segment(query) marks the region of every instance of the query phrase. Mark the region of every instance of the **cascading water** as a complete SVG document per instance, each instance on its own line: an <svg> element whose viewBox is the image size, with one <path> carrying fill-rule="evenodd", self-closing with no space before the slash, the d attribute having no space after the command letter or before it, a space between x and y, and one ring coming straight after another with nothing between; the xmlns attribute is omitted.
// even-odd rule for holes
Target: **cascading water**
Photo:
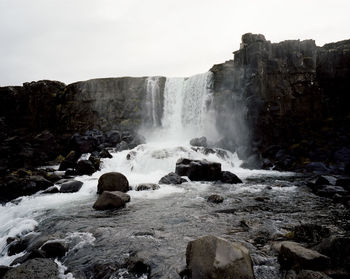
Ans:
<svg viewBox="0 0 350 279"><path fill-rule="evenodd" d="M206 136L210 138L216 137L213 118L210 109L212 74L211 72L187 78L166 78L164 90L163 118L159 119L157 112L161 92L159 84L160 77L147 78L147 104L150 123L154 128L152 134L148 135L148 142L133 149L120 152L112 152L113 158L103 160L101 170L90 176L82 176L75 178L85 183L78 193L37 194L29 197L21 197L15 202L0 206L0 265L7 265L25 253L7 256L7 242L8 237L19 237L36 231L54 234L58 231L65 234L60 236L70 242L73 235L79 238L75 243L80 241L79 252L76 247L63 258L63 263L73 270L79 270L89 262L93 263L97 259L104 261L109 260L120 261L120 255L128 254L131 248L136 249L143 247L151 251L156 247L159 264L159 274L176 273L173 264L177 266L182 264L183 255L187 240L200 235L204 232L225 234L227 222L212 223L212 216L204 213L208 209L202 198L211 188L213 184L188 182L181 185L160 185L160 190L141 192L130 190L131 202L127 207L127 211L122 211L117 215L106 213L102 215L91 208L96 198L97 179L104 173L112 171L121 172L127 177L132 188L141 183L157 183L162 176L174 171L176 162L179 158L204 159L221 163L222 169L236 173L242 179L253 175L266 176L273 175L277 172L270 171L246 170L239 168L240 162L237 156L227 151L217 152L203 148L193 148L188 144L191 137ZM233 186L228 188L223 187L215 191L226 191L230 194L248 192L246 193L263 191L264 185L256 185L252 187ZM144 230L159 230L160 239L136 237L132 234ZM101 223L104 219L109 225ZM92 249L92 244L97 247Z"/></svg>

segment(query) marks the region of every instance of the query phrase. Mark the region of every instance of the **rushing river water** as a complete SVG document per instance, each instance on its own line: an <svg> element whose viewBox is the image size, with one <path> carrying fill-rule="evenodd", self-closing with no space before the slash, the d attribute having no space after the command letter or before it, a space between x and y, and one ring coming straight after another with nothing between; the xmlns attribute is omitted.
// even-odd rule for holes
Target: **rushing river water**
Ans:
<svg viewBox="0 0 350 279"><path fill-rule="evenodd" d="M162 121L163 127L148 135L148 142L133 149L120 152L112 152L113 158L103 159L101 170L90 176L82 176L74 178L85 183L78 193L39 194L24 197L0 207L0 265L7 265L25 253L8 256L6 242L9 237L22 236L33 233L38 233L53 236L58 239L65 239L69 244L69 252L60 260L67 269L66 275L61 274L61 278L92 278L98 269L112 269L110 278L135 278L122 267L125 261L132 253L138 253L151 267L151 278L179 278L178 273L185 267L185 250L189 241L208 234L219 236L229 240L242 242L251 252L257 279L276 279L281 277L276 257L271 249L271 241L279 239L296 225L303 223L322 223L336 230L342 231L342 225L337 223L343 213L341 205L331 205L325 208L323 199L312 194L305 186L305 178L292 173L283 173L274 171L250 170L240 168L241 162L236 155L224 150L218 150L211 152L204 148L194 148L189 145L189 139L194 136L206 135L212 124L208 116L207 103L210 98L210 91L207 85L211 75L207 73L188 79L168 79L165 86L164 115ZM140 183L157 183L161 177L175 170L175 164L178 159L184 158L204 159L221 163L222 169L233 172L242 179L243 183L234 185L202 182L187 182L180 185L160 185L160 189L152 191L128 191L132 201L123 209L112 211L96 211L91 207L97 198L97 179L104 173L112 171L122 172L127 178L133 189ZM148 89L157 91L149 94L152 117L153 121L159 122L152 108L159 90L156 78L148 82ZM225 199L221 204L207 203L206 198L212 194L222 195ZM216 137L215 130L210 135Z"/></svg>

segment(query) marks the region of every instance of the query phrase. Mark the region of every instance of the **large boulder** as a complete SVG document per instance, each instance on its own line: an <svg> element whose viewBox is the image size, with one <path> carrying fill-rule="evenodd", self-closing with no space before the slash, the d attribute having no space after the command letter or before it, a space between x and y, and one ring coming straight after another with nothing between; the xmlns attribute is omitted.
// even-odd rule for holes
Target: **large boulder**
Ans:
<svg viewBox="0 0 350 279"><path fill-rule="evenodd" d="M76 166L76 164L81 155L82 154L76 151L73 150L68 153L68 154L61 163L59 167L59 170L64 171L62 170L66 170L69 168L75 168Z"/></svg>
<svg viewBox="0 0 350 279"><path fill-rule="evenodd" d="M194 138L190 140L190 145L194 146L203 147L207 147L208 143L207 145L207 138L203 136L203 137L198 138Z"/></svg>
<svg viewBox="0 0 350 279"><path fill-rule="evenodd" d="M19 266L11 269L4 275L3 279L17 279L21 278L30 279L57 279L59 273L57 264L53 260L47 259L32 259Z"/></svg>
<svg viewBox="0 0 350 279"><path fill-rule="evenodd" d="M90 160L81 160L77 163L76 170L79 175L89 175L93 174L96 170L92 161Z"/></svg>
<svg viewBox="0 0 350 279"><path fill-rule="evenodd" d="M68 250L68 245L66 242L59 240L51 240L47 242L40 248L43 252L44 252L46 257L49 258L60 258L64 256Z"/></svg>
<svg viewBox="0 0 350 279"><path fill-rule="evenodd" d="M222 171L221 174L220 181L224 183L231 184L243 183L242 182L242 180L236 175L228 171Z"/></svg>
<svg viewBox="0 0 350 279"><path fill-rule="evenodd" d="M183 184L181 183L186 182L186 180L179 175L173 172L171 172L160 179L158 183L161 184Z"/></svg>
<svg viewBox="0 0 350 279"><path fill-rule="evenodd" d="M279 260L283 268L288 269L290 268L297 269L324 270L328 267L330 263L330 259L326 256L321 254L316 251L306 248L297 243L289 241L281 242L281 247L279 253Z"/></svg>
<svg viewBox="0 0 350 279"><path fill-rule="evenodd" d="M238 243L232 243L226 240L213 236L205 236L203 237L188 243L186 251L186 260L188 276L193 279L201 279L205 278L218 279L226 278L255 279L254 275L252 263L248 249Z"/></svg>
<svg viewBox="0 0 350 279"><path fill-rule="evenodd" d="M129 189L129 183L127 179L123 174L116 172L111 172L103 174L100 178L99 177L97 189L97 193L100 194L104 191L114 191L127 192Z"/></svg>
<svg viewBox="0 0 350 279"><path fill-rule="evenodd" d="M83 182L79 181L71 181L62 184L60 190L61 193L71 193L78 192L81 188L83 184Z"/></svg>
<svg viewBox="0 0 350 279"><path fill-rule="evenodd" d="M220 180L221 176L221 164L214 162L210 162L206 160L196 160L181 158L176 163L176 168L175 172L181 176L187 176L190 180L195 181L213 181Z"/></svg>
<svg viewBox="0 0 350 279"><path fill-rule="evenodd" d="M104 191L99 197L96 201L93 206L94 209L98 210L102 210L117 209L125 206L126 202L130 202L130 196L122 192L116 191L111 192L109 191Z"/></svg>

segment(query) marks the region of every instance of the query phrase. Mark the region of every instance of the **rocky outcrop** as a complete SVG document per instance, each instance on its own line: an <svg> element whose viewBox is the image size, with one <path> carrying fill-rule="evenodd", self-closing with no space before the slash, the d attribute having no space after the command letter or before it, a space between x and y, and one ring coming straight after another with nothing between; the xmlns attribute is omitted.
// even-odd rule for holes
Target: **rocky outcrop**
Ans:
<svg viewBox="0 0 350 279"><path fill-rule="evenodd" d="M214 66L211 70L214 74L214 107L218 114L217 125L219 131L229 139L236 138L236 142L231 143L231 149L236 149L238 145L245 148L241 159L246 159L249 154L258 152L271 160L281 169L297 169L311 162L322 162L335 165L342 169L346 163L346 156L337 157L338 152L344 154L344 148L349 146L350 109L347 105L350 101L349 93L350 87L350 40L329 44L318 48L313 40L292 40L275 43L266 40L264 36L250 33L242 36L242 42L240 50L234 52L234 59ZM269 147L275 145L279 146L275 152L267 152ZM283 151L285 155L279 159L277 155L277 151Z"/></svg>

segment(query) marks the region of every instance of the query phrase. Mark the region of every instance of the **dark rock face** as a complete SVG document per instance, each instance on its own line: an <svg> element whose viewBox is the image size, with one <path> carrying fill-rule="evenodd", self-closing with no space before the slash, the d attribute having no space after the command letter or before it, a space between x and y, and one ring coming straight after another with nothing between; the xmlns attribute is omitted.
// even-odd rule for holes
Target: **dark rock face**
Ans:
<svg viewBox="0 0 350 279"><path fill-rule="evenodd" d="M40 249L46 254L44 255L48 258L59 258L63 257L68 250L68 244L62 241L47 241Z"/></svg>
<svg viewBox="0 0 350 279"><path fill-rule="evenodd" d="M211 162L204 160L203 161L187 159L181 158L176 163L176 168L175 172L181 176L187 176L190 180L195 181L215 181L220 179L221 175L221 164L219 163Z"/></svg>
<svg viewBox="0 0 350 279"><path fill-rule="evenodd" d="M218 114L217 127L226 138L236 138L239 143L231 143L231 146L251 146L245 151L246 155L256 151L262 152L271 146L278 145L285 149L286 160L280 162L280 169L298 169L311 162L321 162L338 166L340 172L349 160L349 133L350 121L349 117L350 109L346 104L350 103L350 98L348 93L350 89L350 40L329 44L318 48L313 40L291 40L278 43L272 43L259 34L244 34L240 50L234 52L234 59L214 66L211 70L214 74L214 107ZM276 162L275 153L267 156L272 162ZM250 127L249 132L243 127Z"/></svg>
<svg viewBox="0 0 350 279"><path fill-rule="evenodd" d="M99 197L96 201L93 206L94 209L98 210L102 210L117 209L125 206L125 203L130 201L130 196L122 192L116 191L111 192L109 191L104 191Z"/></svg>
<svg viewBox="0 0 350 279"><path fill-rule="evenodd" d="M89 160L81 160L77 162L76 170L78 175L89 175L93 174L96 170L93 163Z"/></svg>
<svg viewBox="0 0 350 279"><path fill-rule="evenodd" d="M221 203L225 200L224 199L222 196L214 194L214 195L209 196L207 200L208 202L215 203Z"/></svg>
<svg viewBox="0 0 350 279"><path fill-rule="evenodd" d="M202 278L231 278L254 279L254 275L253 268L249 252L245 247L238 243L232 243L223 239L212 236L206 236L190 242L189 241L186 251L186 257L187 271L189 278L197 279Z"/></svg>
<svg viewBox="0 0 350 279"><path fill-rule="evenodd" d="M52 260L48 259L32 259L17 267L11 269L4 275L3 279L16 279L20 278L33 279L54 279L58 278L58 267L56 263Z"/></svg>
<svg viewBox="0 0 350 279"><path fill-rule="evenodd" d="M182 183L187 181L179 175L175 173L172 172L166 175L167 176L162 177L158 183L161 184L182 184Z"/></svg>
<svg viewBox="0 0 350 279"><path fill-rule="evenodd" d="M97 192L99 194L100 194L104 191L114 191L127 192L129 189L129 183L127 179L123 174L116 172L109 172L111 173L106 173L101 176L98 181Z"/></svg>

